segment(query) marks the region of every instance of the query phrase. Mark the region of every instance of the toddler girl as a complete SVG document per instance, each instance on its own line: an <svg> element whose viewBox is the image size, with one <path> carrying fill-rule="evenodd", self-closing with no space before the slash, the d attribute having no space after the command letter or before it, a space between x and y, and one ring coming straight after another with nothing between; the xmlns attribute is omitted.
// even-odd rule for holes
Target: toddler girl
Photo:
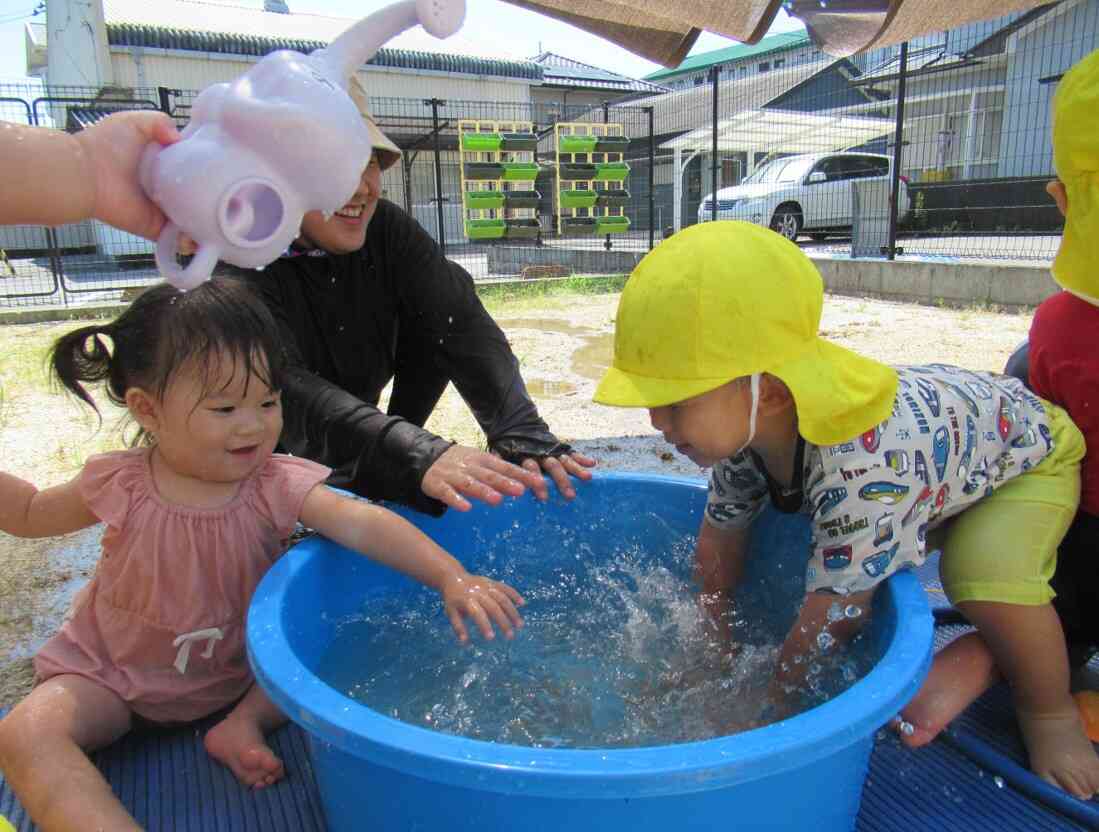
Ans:
<svg viewBox="0 0 1099 832"><path fill-rule="evenodd" d="M38 686L0 723L0 766L31 817L45 830L138 829L86 753L116 741L139 719L160 724L190 722L232 705L231 712L205 736L206 749L245 784L262 788L281 778L284 769L263 738L286 719L255 684L246 660L244 627L247 605L261 577L284 550L297 521L440 591L450 623L461 641L469 639L463 618L471 618L486 638L493 638L493 620L509 638L520 623L520 594L505 584L475 576L407 521L379 506L347 498L322 485L330 469L307 460L273 453L282 427L279 392L286 370L277 328L264 304L242 282L218 278L184 294L165 284L146 291L115 322L78 329L58 340L52 352L52 369L68 390L95 407L84 383L103 381L111 401L126 407L140 428L138 447L91 457L73 481L41 491L16 477L0 473L0 530L25 538L60 535L101 522L106 525L96 574L75 600L69 618L34 658Z"/></svg>

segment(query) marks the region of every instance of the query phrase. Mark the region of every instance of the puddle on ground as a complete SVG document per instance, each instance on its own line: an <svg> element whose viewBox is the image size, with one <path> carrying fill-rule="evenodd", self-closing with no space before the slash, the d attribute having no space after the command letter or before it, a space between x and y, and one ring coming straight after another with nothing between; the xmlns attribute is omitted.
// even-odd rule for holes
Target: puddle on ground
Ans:
<svg viewBox="0 0 1099 832"><path fill-rule="evenodd" d="M507 329L530 329L548 333L557 333L571 336L581 344L571 355L570 366L572 372L586 379L600 381L605 370L612 364L614 333L602 332L592 327L576 326L559 319L529 318L514 318L500 321L501 326ZM526 386L533 397L552 398L575 393L576 386L563 381L531 380Z"/></svg>
<svg viewBox="0 0 1099 832"><path fill-rule="evenodd" d="M585 344L573 352L571 359L571 368L574 373L588 379L599 381L612 362L614 337L613 333L605 333L597 335L583 337Z"/></svg>
<svg viewBox="0 0 1099 832"><path fill-rule="evenodd" d="M574 394L577 386L568 382L543 379L531 379L526 382L526 387L531 396L536 399L556 398Z"/></svg>

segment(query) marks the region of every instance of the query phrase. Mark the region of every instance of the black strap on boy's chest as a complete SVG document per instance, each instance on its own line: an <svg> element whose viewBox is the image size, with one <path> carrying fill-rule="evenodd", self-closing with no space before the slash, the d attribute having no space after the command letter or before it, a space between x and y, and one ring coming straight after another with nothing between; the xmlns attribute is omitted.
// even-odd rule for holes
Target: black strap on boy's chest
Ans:
<svg viewBox="0 0 1099 832"><path fill-rule="evenodd" d="M802 507L804 500L804 466L805 440L799 435L797 439L793 469L793 487L785 488L772 477L759 455L753 450L749 450L757 467L764 475L772 504L778 511L788 514L797 513Z"/></svg>

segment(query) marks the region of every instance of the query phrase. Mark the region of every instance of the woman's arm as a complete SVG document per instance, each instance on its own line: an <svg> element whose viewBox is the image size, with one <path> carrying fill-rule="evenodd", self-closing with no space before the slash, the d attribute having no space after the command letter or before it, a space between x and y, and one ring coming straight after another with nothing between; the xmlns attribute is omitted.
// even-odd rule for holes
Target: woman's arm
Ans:
<svg viewBox="0 0 1099 832"><path fill-rule="evenodd" d="M9 474L0 472L0 530L17 537L30 538L50 537L69 533L95 524L100 521L88 508L81 494L77 478L64 484L40 490L31 483Z"/></svg>
<svg viewBox="0 0 1099 832"><path fill-rule="evenodd" d="M460 563L416 527L399 516L377 505L344 497L323 486L316 486L306 496L300 518L303 523L335 541L438 591L441 595L452 626L461 643L469 640L463 618L471 618L486 639L494 638L493 620L510 639L515 628L522 626L522 620L515 607L524 603L522 597L509 585L480 576L470 575Z"/></svg>
<svg viewBox="0 0 1099 832"><path fill-rule="evenodd" d="M154 240L164 226L165 218L157 205L149 200L138 182L138 168L144 150L152 141L166 146L181 138L171 119L165 114L147 110L113 114L75 135L48 128L0 123L0 181L4 193L0 203L0 224L31 223L58 225L94 217L117 227Z"/></svg>

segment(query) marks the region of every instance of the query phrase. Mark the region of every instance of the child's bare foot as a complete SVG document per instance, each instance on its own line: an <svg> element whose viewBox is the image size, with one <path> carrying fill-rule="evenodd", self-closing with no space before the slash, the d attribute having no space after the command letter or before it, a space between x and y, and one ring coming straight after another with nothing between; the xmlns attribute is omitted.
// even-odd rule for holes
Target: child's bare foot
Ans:
<svg viewBox="0 0 1099 832"><path fill-rule="evenodd" d="M1017 716L1029 757L1031 770L1050 783L1081 799L1090 799L1099 789L1099 757L1084 732L1079 713L1072 703L1064 712L1048 714L1033 714L1018 710Z"/></svg>
<svg viewBox="0 0 1099 832"><path fill-rule="evenodd" d="M901 742L912 748L920 747L930 742L959 714L997 681L999 677L990 651L977 633L968 633L955 640L935 656L928 677L912 701L902 710L901 720L893 724L898 730L905 724L912 727L899 730Z"/></svg>
<svg viewBox="0 0 1099 832"><path fill-rule="evenodd" d="M209 730L205 736L204 745L209 754L230 769L243 785L260 788L274 784L284 776L283 764L266 743L262 732L256 723L233 713Z"/></svg>

